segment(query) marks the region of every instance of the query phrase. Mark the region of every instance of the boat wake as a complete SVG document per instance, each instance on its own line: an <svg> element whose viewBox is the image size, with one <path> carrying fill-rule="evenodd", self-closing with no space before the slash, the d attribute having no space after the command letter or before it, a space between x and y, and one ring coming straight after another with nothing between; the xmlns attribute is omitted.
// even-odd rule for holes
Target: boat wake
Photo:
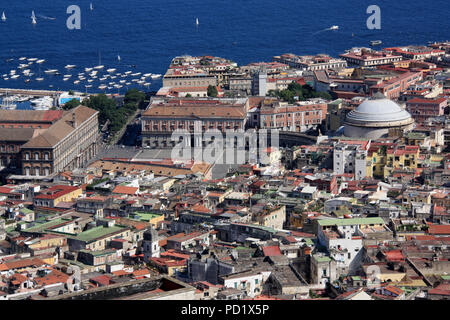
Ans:
<svg viewBox="0 0 450 320"><path fill-rule="evenodd" d="M328 31L337 30L336 28L330 27L328 28L326 28L321 30L314 33L312 34L315 35L316 35L320 33Z"/></svg>
<svg viewBox="0 0 450 320"><path fill-rule="evenodd" d="M314 33L312 34L314 35L324 32L331 30L328 28L325 29L321 30Z"/></svg>
<svg viewBox="0 0 450 320"><path fill-rule="evenodd" d="M50 17L42 15L39 15L37 16L43 19L52 20L56 20L56 18L54 17Z"/></svg>

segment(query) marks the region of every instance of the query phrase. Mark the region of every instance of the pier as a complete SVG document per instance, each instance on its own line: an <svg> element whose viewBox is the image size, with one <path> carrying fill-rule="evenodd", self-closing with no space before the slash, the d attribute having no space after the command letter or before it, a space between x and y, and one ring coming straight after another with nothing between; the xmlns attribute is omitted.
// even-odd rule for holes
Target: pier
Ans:
<svg viewBox="0 0 450 320"><path fill-rule="evenodd" d="M60 91L42 90L38 90L20 89L0 88L0 95L4 95L7 93L10 95L15 95L36 96L50 96L59 95L66 91Z"/></svg>

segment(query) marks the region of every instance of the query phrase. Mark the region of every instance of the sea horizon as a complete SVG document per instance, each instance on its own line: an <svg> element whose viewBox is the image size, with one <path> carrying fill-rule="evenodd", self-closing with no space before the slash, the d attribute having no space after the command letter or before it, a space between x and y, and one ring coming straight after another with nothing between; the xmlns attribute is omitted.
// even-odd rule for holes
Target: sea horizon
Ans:
<svg viewBox="0 0 450 320"><path fill-rule="evenodd" d="M188 5L178 0L133 0L126 3L117 0L105 1L79 0L76 4L81 8L81 30L69 30L66 25L67 7L75 3L65 0L52 3L41 1L24 0L19 3L10 2L0 5L0 12L5 12L7 21L0 21L0 60L0 75L7 74L18 66L20 57L46 59L40 70L35 63L30 68L33 74L29 83L25 83L23 75L16 80L0 78L0 87L51 90L71 90L86 91L85 85L92 85L88 92L100 92L98 78L89 84L83 80L77 85L73 83L75 76L86 68L101 64L105 66L103 73L109 68L115 68L119 72L131 71L145 73L164 74L173 57L183 55L208 55L224 57L243 65L253 62L271 61L273 56L285 53L306 54L326 53L335 56L353 47L369 47L371 40L382 40L382 47L397 46L414 44L423 45L431 41L445 41L450 30L445 2L441 0L433 0L434 7L443 10L423 10L419 4L401 0L391 3L387 1L375 1L381 10L381 30L367 30L366 21L369 16L365 11L372 2L355 0L330 2L325 0L293 2L286 0L273 1L263 0L246 0L215 1L213 7L208 0L191 0ZM148 91L158 90L161 85L161 79L150 81L151 85L146 87L134 85L128 86ZM57 69L61 76L49 76L43 73L48 69ZM35 12L37 24L31 25L31 11ZM78 66L69 71L63 68L69 63ZM64 82L62 74L73 74L70 80ZM124 88L120 90L107 90L108 93L124 92ZM338 25L340 30L329 30L332 25ZM421 12L422 16L414 14L416 20L410 18L414 12ZM43 77L44 81L35 81L36 77ZM93 11L88 7L93 3Z"/></svg>

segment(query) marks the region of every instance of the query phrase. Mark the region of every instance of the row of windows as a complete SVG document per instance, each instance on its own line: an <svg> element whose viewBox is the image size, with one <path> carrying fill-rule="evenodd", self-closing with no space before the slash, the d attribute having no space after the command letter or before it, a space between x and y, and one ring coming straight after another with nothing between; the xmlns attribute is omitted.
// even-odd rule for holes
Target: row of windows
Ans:
<svg viewBox="0 0 450 320"><path fill-rule="evenodd" d="M29 176L33 175L38 176L44 175L42 176L47 176L51 174L51 169L47 167L45 168L36 167L33 169L29 167L25 167L24 170L25 175Z"/></svg>
<svg viewBox="0 0 450 320"><path fill-rule="evenodd" d="M36 152L32 154L33 156L33 160L41 160L40 157L40 153L38 152ZM44 160L48 161L50 157L49 154L49 152L45 152L42 160ZM25 160L30 160L30 153L26 152L25 155Z"/></svg>
<svg viewBox="0 0 450 320"><path fill-rule="evenodd" d="M275 115L276 118L285 118L287 114L288 119L289 118L295 114L295 116L300 117L302 113L303 114L306 116L310 116L310 112L312 116L313 115L316 115L321 116L322 114L322 110L315 110L311 111L299 112L294 113L280 114ZM267 116L263 115L261 119L265 120L268 118L274 117L272 116Z"/></svg>
<svg viewBox="0 0 450 320"><path fill-rule="evenodd" d="M6 152L7 149L9 153L10 152L14 152L19 150L19 148L14 145L8 145L10 146L4 145L3 144L0 148L1 152Z"/></svg>
<svg viewBox="0 0 450 320"><path fill-rule="evenodd" d="M16 128L14 125L2 125L4 124L0 125L0 128ZM24 127L23 125L18 125L17 128L25 128ZM40 129L43 127L39 125L39 126L34 127ZM33 128L33 126L31 125L29 125L28 128Z"/></svg>

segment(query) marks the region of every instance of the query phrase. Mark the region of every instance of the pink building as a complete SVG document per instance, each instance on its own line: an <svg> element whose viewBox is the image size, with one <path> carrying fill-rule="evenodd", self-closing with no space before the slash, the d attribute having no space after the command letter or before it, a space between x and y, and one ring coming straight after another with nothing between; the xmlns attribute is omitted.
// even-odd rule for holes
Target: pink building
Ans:
<svg viewBox="0 0 450 320"><path fill-rule="evenodd" d="M429 118L444 115L444 110L447 106L447 101L445 98L425 99L419 98L415 98L410 100L406 104L407 109L417 123L422 123Z"/></svg>

